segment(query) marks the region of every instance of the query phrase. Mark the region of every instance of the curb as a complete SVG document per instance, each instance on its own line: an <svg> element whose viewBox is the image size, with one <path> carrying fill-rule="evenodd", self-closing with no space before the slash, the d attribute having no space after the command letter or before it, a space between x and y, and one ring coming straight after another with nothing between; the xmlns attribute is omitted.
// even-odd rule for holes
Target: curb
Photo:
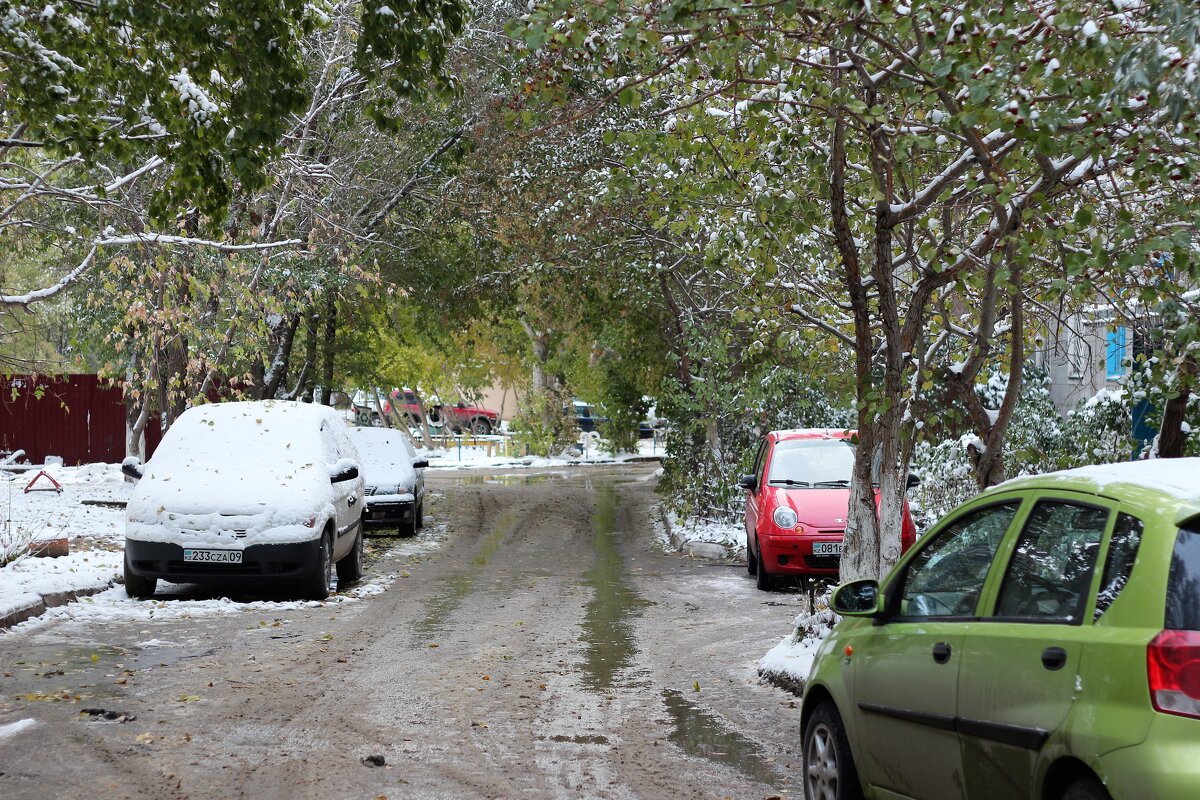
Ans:
<svg viewBox="0 0 1200 800"><path fill-rule="evenodd" d="M113 580L106 584L71 590L57 591L39 595L29 592L29 600L18 607L0 616L0 630L4 630L32 618L43 615L49 609L62 606L81 598L93 595L111 588L117 581Z"/></svg>
<svg viewBox="0 0 1200 800"><path fill-rule="evenodd" d="M758 672L759 677L764 681L798 697L803 697L805 683L804 679L782 672L767 670L760 668Z"/></svg>
<svg viewBox="0 0 1200 800"><path fill-rule="evenodd" d="M667 533L670 544L677 552L685 552L691 557L715 561L725 561L732 560L735 556L726 546L717 543L700 541L687 541L682 538L671 525L670 520L665 511L660 509L660 516Z"/></svg>

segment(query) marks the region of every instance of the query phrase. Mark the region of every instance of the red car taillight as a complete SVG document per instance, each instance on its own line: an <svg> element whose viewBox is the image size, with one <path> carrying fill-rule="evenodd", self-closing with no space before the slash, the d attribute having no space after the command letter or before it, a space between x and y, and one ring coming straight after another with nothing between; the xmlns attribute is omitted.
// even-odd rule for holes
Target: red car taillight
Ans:
<svg viewBox="0 0 1200 800"><path fill-rule="evenodd" d="M1163 630L1147 646L1148 681L1153 707L1160 712L1183 716L1200 718L1200 631Z"/></svg>

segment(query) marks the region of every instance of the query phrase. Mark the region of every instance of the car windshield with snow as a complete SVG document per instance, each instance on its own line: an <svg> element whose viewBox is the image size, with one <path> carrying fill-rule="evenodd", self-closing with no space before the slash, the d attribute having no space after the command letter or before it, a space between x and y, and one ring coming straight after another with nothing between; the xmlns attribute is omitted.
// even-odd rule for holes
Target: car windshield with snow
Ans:
<svg viewBox="0 0 1200 800"><path fill-rule="evenodd" d="M368 528L397 527L402 535L414 535L423 524L424 508L424 468L429 465L427 459L419 458L409 437L400 430L361 427L350 429L350 435L361 457L365 481L365 502L364 523Z"/></svg>
<svg viewBox="0 0 1200 800"><path fill-rule="evenodd" d="M358 580L362 570L362 538L363 480L359 473L359 456L342 420L330 407L287 401L221 403L190 408L176 420L146 465L128 459L123 470L138 481L126 509L125 586L130 597L151 597L160 578L177 583L211 583L258 587L285 584L304 597L326 598L335 562L340 582Z"/></svg>

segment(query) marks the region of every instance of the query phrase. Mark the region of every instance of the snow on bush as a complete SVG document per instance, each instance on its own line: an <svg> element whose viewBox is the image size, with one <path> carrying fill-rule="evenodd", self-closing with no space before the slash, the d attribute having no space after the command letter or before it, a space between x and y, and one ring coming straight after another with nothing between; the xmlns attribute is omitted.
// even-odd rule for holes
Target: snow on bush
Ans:
<svg viewBox="0 0 1200 800"><path fill-rule="evenodd" d="M1007 477L1012 478L1089 465L1130 460L1134 455L1134 443L1132 439L1132 407L1144 395L1128 388L1104 389L1082 402L1064 417L1060 416L1050 397L1045 376L1034 368L1026 374L1021 396L1010 425L1004 447L1004 455ZM972 434L936 442L920 442L915 449L913 468L922 478L922 483L913 493L911 501L918 527L924 529L959 504L978 492L967 452L967 444L976 437ZM1007 376L992 374L986 383L976 387L988 408L998 407L1007 386ZM1188 448L1200 445L1200 437L1192 437Z"/></svg>

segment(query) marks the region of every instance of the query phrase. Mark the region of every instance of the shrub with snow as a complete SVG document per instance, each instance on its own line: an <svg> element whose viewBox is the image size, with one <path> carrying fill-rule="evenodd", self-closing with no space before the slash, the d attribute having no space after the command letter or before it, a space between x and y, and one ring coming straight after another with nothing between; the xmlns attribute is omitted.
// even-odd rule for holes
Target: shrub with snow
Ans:
<svg viewBox="0 0 1200 800"><path fill-rule="evenodd" d="M1044 373L1028 367L1021 396L1006 436L1004 454L1007 477L1012 478L1093 464L1129 460L1133 455L1131 404L1140 396L1125 389L1103 390L1082 402L1064 418L1059 415L1050 397ZM967 435L938 442L920 442L915 449L913 467L922 477L922 483L912 494L913 513L919 528L926 529L947 512L978 492L967 453L967 445L976 437ZM997 407L1007 385L1006 377L994 374L976 389L989 407ZM1199 444L1193 437L1189 446Z"/></svg>

